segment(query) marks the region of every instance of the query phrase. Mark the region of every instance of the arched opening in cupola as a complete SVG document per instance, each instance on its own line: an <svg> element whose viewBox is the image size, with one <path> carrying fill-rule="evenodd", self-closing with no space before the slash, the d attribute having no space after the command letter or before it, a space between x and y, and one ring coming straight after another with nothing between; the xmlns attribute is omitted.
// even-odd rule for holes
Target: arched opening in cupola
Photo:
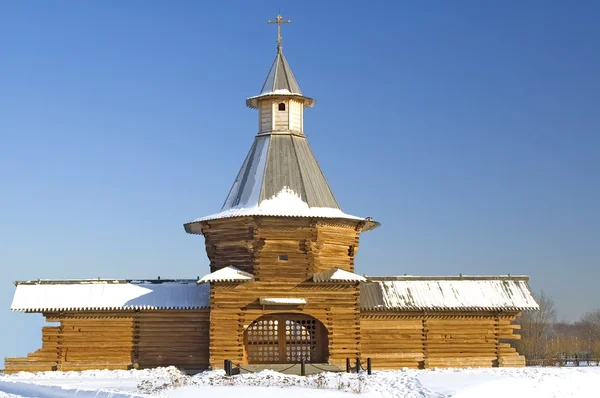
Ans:
<svg viewBox="0 0 600 398"><path fill-rule="evenodd" d="M278 110L281 111L285 111L286 109L286 104L282 102L278 104Z"/></svg>

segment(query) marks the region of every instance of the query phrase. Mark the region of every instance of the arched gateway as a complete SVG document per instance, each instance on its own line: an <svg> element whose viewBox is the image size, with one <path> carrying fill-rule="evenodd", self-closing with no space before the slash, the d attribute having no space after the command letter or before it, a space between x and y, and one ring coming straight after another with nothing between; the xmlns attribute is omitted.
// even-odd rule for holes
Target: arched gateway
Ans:
<svg viewBox="0 0 600 398"><path fill-rule="evenodd" d="M298 363L303 359L308 363L323 363L328 361L328 340L326 327L319 321L311 316L299 314L272 314L261 317L248 326L244 335L245 359L249 364L272 363Z"/></svg>

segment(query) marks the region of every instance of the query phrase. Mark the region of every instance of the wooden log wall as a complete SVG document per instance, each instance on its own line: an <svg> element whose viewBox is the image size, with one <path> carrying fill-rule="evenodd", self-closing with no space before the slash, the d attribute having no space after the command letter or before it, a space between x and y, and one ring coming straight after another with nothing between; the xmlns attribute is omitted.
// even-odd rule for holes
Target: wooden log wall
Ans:
<svg viewBox="0 0 600 398"><path fill-rule="evenodd" d="M214 368L222 368L225 358L241 364L247 363L245 352L244 335L249 325L264 315L275 314L302 314L311 316L322 323L327 330L327 347L329 363L345 366L345 358L360 356L360 316L358 308L359 294L358 285L316 285L298 280L294 283L288 280L277 280L270 282L261 281L236 284L212 283L211 291L210 365ZM262 307L259 302L260 297L282 297L305 298L308 303L300 308L296 306L280 306Z"/></svg>
<svg viewBox="0 0 600 398"><path fill-rule="evenodd" d="M135 320L134 339L136 343L134 350L134 364L137 363L139 368L148 368L173 365L184 371L193 372L201 371L208 368L209 332L209 310L164 311L139 312Z"/></svg>
<svg viewBox="0 0 600 398"><path fill-rule="evenodd" d="M360 320L361 332L361 345L363 358L372 358L374 368L382 369L407 367L412 368L424 368L425 355L424 350L424 334L422 318L414 316L390 315L362 315Z"/></svg>
<svg viewBox="0 0 600 398"><path fill-rule="evenodd" d="M77 371L91 369L127 369L131 367L132 363L131 355L133 350L134 341L133 336L133 328L134 312L109 312L97 314L89 313L58 314L47 317L48 321L61 323L61 332L59 336L59 361L58 370L69 371Z"/></svg>
<svg viewBox="0 0 600 398"><path fill-rule="evenodd" d="M207 254L211 262L211 272L227 266L233 266L254 274L257 280L269 280L277 278L296 279L305 279L315 273L335 267L354 272L354 260L358 250L361 222L352 220L319 220L308 218L270 217L241 217L230 219L221 219L203 223L202 228L205 240ZM287 256L287 260L281 260L279 256Z"/></svg>
<svg viewBox="0 0 600 398"><path fill-rule="evenodd" d="M361 314L361 345L363 358L371 357L375 368L386 369L405 367L414 368L461 367L524 366L525 361L507 341L519 339L519 335L512 333L519 326L510 324L516 317L515 313L506 314L484 313L447 313L428 314L368 313Z"/></svg>
<svg viewBox="0 0 600 398"><path fill-rule="evenodd" d="M217 220L210 223L203 224L202 229L204 234L206 251L210 261L210 272L229 266L233 266L242 270L253 273L254 269L254 233L254 222L252 217L241 217L223 220Z"/></svg>
<svg viewBox="0 0 600 398"><path fill-rule="evenodd" d="M60 327L43 327L42 332L42 349L30 354L25 358L6 358L5 363L5 372L58 370L67 371L75 371L93 369L118 369L145 368L172 365L184 370L194 371L206 369L208 365L208 310L186 311L177 311L152 311L142 312L126 311L116 312L104 311L43 314L49 322L60 322Z"/></svg>
<svg viewBox="0 0 600 398"><path fill-rule="evenodd" d="M215 220L203 223L202 230L205 237L207 253L211 261L211 271L232 265L254 274L256 281L238 284L212 283L211 288L211 306L210 365L219 368L223 366L223 360L228 359L238 363L246 363L247 359L244 351L244 332L250 324L263 315L280 312L299 312L313 316L327 328L329 362L345 365L345 358L360 356L360 332L359 293L357 284L333 285L317 285L308 281L313 274L336 267L353 272L362 223L354 220L322 220L307 218L269 217L246 217L242 218ZM261 297L282 297L305 298L308 304L302 308L262 308L258 303Z"/></svg>

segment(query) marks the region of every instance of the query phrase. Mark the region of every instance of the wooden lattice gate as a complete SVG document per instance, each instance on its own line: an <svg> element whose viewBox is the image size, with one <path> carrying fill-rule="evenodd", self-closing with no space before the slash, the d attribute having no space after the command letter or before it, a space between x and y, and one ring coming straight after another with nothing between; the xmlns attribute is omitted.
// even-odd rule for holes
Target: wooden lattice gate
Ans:
<svg viewBox="0 0 600 398"><path fill-rule="evenodd" d="M296 314L265 315L249 325L245 333L245 345L247 360L249 364L272 363L297 363L304 359L306 363L322 363L327 362L327 330L321 322L309 316Z"/></svg>

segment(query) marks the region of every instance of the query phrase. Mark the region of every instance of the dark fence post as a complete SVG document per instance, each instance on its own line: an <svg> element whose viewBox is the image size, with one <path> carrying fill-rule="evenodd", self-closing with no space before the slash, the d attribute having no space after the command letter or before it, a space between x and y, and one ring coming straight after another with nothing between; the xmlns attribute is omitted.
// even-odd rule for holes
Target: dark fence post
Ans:
<svg viewBox="0 0 600 398"><path fill-rule="evenodd" d="M372 360L371 358L367 358L367 371L368 375L371 375L372 373Z"/></svg>
<svg viewBox="0 0 600 398"><path fill-rule="evenodd" d="M357 357L356 360L356 372L357 374L360 373L361 367L361 361L359 357Z"/></svg>
<svg viewBox="0 0 600 398"><path fill-rule="evenodd" d="M305 360L306 359L302 358L300 364L300 370L301 376L306 376L305 364Z"/></svg>
<svg viewBox="0 0 600 398"><path fill-rule="evenodd" d="M224 360L224 369L227 376L231 376L232 374L232 370L231 361L229 360Z"/></svg>
<svg viewBox="0 0 600 398"><path fill-rule="evenodd" d="M351 373L351 363L350 358L346 358L346 371L347 373Z"/></svg>

